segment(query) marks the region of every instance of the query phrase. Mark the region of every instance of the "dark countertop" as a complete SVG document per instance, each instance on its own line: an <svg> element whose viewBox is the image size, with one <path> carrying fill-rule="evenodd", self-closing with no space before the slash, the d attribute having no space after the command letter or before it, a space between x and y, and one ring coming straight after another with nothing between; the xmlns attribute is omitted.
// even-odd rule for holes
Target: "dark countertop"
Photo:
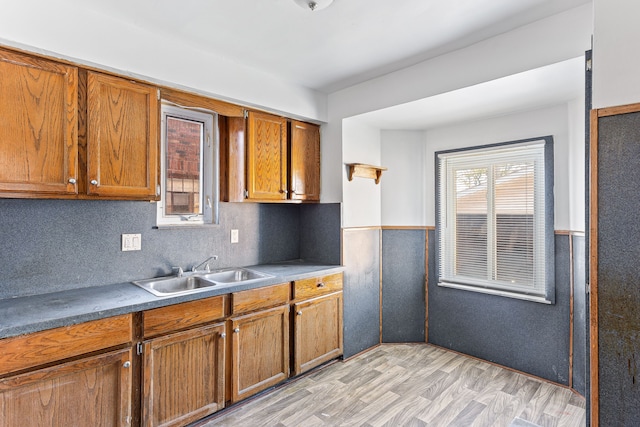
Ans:
<svg viewBox="0 0 640 427"><path fill-rule="evenodd" d="M281 263L252 266L248 268L274 276L246 283L215 286L196 293L174 296L158 297L129 282L100 286L75 289L52 293L0 300L0 339L104 318L121 314L125 314L209 297L249 289L345 271L343 267L335 265L322 265L296 260Z"/></svg>

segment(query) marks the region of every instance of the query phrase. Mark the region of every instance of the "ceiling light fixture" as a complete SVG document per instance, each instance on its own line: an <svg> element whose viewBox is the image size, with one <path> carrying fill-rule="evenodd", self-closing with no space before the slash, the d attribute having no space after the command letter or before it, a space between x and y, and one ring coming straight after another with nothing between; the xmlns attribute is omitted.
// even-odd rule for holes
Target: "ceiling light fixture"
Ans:
<svg viewBox="0 0 640 427"><path fill-rule="evenodd" d="M296 4L305 9L309 9L312 11L320 10L325 8L332 4L333 0L293 0Z"/></svg>

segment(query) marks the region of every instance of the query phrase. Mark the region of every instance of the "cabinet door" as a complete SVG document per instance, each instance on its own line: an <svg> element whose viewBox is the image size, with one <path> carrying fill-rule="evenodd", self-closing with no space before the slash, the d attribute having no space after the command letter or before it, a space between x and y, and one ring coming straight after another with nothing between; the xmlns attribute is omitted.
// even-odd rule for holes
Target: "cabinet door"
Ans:
<svg viewBox="0 0 640 427"><path fill-rule="evenodd" d="M24 374L13 376L0 380L0 427L45 426L58 427L81 426L128 426L131 422L131 412L132 374L131 363L132 351L128 349L90 357Z"/></svg>
<svg viewBox="0 0 640 427"><path fill-rule="evenodd" d="M291 121L290 166L290 198L294 200L320 201L320 135L319 126L307 123L296 121Z"/></svg>
<svg viewBox="0 0 640 427"><path fill-rule="evenodd" d="M294 304L294 373L297 375L343 354L342 299L342 291L302 302Z"/></svg>
<svg viewBox="0 0 640 427"><path fill-rule="evenodd" d="M204 417L223 408L225 400L224 392L225 341L224 324L220 323L152 339L144 343L143 402L143 426L173 426L184 425Z"/></svg>
<svg viewBox="0 0 640 427"><path fill-rule="evenodd" d="M287 305L232 318L233 337L232 344L232 401L236 402L281 382L288 378L289 374L289 306Z"/></svg>
<svg viewBox="0 0 640 427"><path fill-rule="evenodd" d="M249 199L268 200L287 200L287 152L286 119L265 113L255 112L249 112L248 121L247 168L247 190Z"/></svg>
<svg viewBox="0 0 640 427"><path fill-rule="evenodd" d="M0 50L0 192L10 192L24 198L30 193L55 194L76 194L78 142L77 138L78 116L78 72L76 68L38 58Z"/></svg>
<svg viewBox="0 0 640 427"><path fill-rule="evenodd" d="M159 114L157 89L112 76L89 72L87 76L87 112L88 116L87 129L87 193L94 195L138 199L156 199L158 179Z"/></svg>

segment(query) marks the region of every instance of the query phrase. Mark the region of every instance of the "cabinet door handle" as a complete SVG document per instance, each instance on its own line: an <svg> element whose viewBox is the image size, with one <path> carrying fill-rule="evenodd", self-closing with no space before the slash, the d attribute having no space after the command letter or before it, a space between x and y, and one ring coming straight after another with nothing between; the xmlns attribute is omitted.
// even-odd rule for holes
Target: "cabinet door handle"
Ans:
<svg viewBox="0 0 640 427"><path fill-rule="evenodd" d="M239 328L235 328L234 331L234 333L239 333L240 331L240 329Z"/></svg>
<svg viewBox="0 0 640 427"><path fill-rule="evenodd" d="M226 338L226 333L221 333L220 336L222 338Z"/></svg>
<svg viewBox="0 0 640 427"><path fill-rule="evenodd" d="M68 181L69 184L76 184L76 182L77 182L75 178L69 178Z"/></svg>
<svg viewBox="0 0 640 427"><path fill-rule="evenodd" d="M302 314L302 311L298 311L297 314L299 316L303 315Z"/></svg>
<svg viewBox="0 0 640 427"><path fill-rule="evenodd" d="M91 180L90 183L90 184L95 185L99 184L98 183L98 181L94 179L95 180Z"/></svg>
<svg viewBox="0 0 640 427"><path fill-rule="evenodd" d="M126 361L123 363L123 367L125 368L129 368L131 365L130 361Z"/></svg>
<svg viewBox="0 0 640 427"><path fill-rule="evenodd" d="M317 286L319 288L324 288L325 286L325 284L321 282L322 283L318 283Z"/></svg>

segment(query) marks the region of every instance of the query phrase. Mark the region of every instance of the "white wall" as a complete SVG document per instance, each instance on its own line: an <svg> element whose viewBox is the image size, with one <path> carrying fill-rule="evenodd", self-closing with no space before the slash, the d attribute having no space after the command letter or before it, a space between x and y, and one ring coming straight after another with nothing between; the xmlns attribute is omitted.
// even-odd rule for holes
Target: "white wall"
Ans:
<svg viewBox="0 0 640 427"><path fill-rule="evenodd" d="M640 38L640 26L637 21L640 16L640 2L636 0L594 0L593 77L593 107L598 108L628 104L640 102L640 79L637 74L640 67L640 55L638 55L638 42Z"/></svg>
<svg viewBox="0 0 640 427"><path fill-rule="evenodd" d="M65 1L21 0L3 3L0 15L0 44L67 59L84 64L94 65L128 75L149 77L151 81L177 87L189 88L196 92L235 102L242 105L259 107L294 117L322 121L327 121L327 96L319 92L285 83L276 77L215 55L192 46L186 46L178 40L126 24L104 14L99 14L85 7L82 2Z"/></svg>
<svg viewBox="0 0 640 427"><path fill-rule="evenodd" d="M571 230L570 209L569 160L569 130L568 109L566 103L558 106L528 112L509 115L476 122L459 123L455 125L435 129L431 129L426 132L426 139L427 143L426 154L427 159L432 159L427 165L426 178L427 198L426 202L427 208L426 225L435 227L435 163L434 158L435 152L443 150L497 143L550 135L554 136L554 162L555 230Z"/></svg>
<svg viewBox="0 0 640 427"><path fill-rule="evenodd" d="M426 188L426 166L432 159L426 156L426 148L425 131L402 131L382 130L381 135L381 160L383 166L389 169L383 173L381 184L381 224L392 226L423 226L426 222L426 204L427 194L433 193L432 189Z"/></svg>
<svg viewBox="0 0 640 427"><path fill-rule="evenodd" d="M371 179L354 177L352 181L348 180L346 168L343 164L342 170L345 200L350 202L342 204L342 227L380 226L381 222L381 186ZM366 125L361 124L354 120L345 120L342 128L344 141L342 157L345 163L361 163L375 165L381 165L381 142L379 130Z"/></svg>
<svg viewBox="0 0 640 427"><path fill-rule="evenodd" d="M342 162L340 156L342 149L342 122L345 118L465 87L580 56L590 48L592 28L592 9L590 5L584 5L473 45L343 90L330 94L328 100L328 112L329 122L323 129L322 202L338 202L343 201L342 184L339 180Z"/></svg>
<svg viewBox="0 0 640 427"><path fill-rule="evenodd" d="M568 163L569 185L569 230L581 232L585 232L585 211L586 207L585 202L586 181L585 172L585 154L586 150L585 131L585 98L580 98L568 103L567 107L568 111L569 153Z"/></svg>

